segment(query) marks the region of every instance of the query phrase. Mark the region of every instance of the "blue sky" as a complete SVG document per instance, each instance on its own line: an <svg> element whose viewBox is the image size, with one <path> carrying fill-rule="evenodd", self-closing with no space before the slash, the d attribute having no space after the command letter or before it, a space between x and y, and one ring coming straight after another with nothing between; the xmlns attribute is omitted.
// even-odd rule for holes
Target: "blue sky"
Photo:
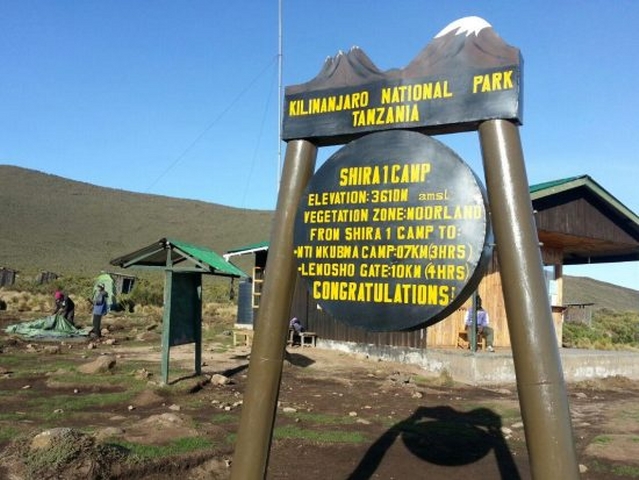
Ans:
<svg viewBox="0 0 639 480"><path fill-rule="evenodd" d="M285 147L278 139L278 1L156 0L83 0L5 0L0 3L0 164L16 165L80 181L123 190L199 200L242 208L273 209L276 203L278 155L284 156ZM524 60L524 124L521 131L528 178L532 184L586 173L634 212L638 214L639 144L639 57L636 53L639 3L633 0L547 1L523 2L502 1L344 0L282 0L283 85L302 83L317 75L326 57L359 45L381 70L405 66L448 23L471 14L485 18L506 42L521 49ZM589 276L639 290L639 261L627 264L567 268L565 274ZM483 177L477 134L467 133L437 138L452 148ZM321 149L318 166L335 150Z"/></svg>

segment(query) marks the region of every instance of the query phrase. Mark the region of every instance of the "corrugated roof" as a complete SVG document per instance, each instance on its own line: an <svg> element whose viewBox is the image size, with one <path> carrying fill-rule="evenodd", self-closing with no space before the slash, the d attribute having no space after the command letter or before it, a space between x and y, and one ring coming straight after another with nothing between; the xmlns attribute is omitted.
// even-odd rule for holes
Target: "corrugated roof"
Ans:
<svg viewBox="0 0 639 480"><path fill-rule="evenodd" d="M176 271L189 271L217 275L235 277L248 277L243 271L223 258L215 252L207 248L170 238L163 238L146 247L110 261L110 264L124 268L134 267L143 268L170 268Z"/></svg>
<svg viewBox="0 0 639 480"><path fill-rule="evenodd" d="M588 175L581 175L542 183L529 186L532 201L578 188L585 188L600 198L621 215L637 225L639 225L639 216L638 216L595 181Z"/></svg>
<svg viewBox="0 0 639 480"><path fill-rule="evenodd" d="M230 257L242 255L268 250L269 246L269 241L263 241L242 247L227 251L224 255L224 257L227 261Z"/></svg>

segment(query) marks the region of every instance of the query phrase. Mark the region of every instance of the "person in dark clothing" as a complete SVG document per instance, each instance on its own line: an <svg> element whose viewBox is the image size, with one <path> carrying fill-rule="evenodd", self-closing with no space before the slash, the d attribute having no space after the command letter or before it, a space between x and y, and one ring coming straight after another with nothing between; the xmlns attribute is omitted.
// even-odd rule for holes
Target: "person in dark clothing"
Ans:
<svg viewBox="0 0 639 480"><path fill-rule="evenodd" d="M478 337L482 336L486 338L487 346L487 350L490 352L494 352L493 344L494 336L494 332L493 328L489 326L489 316L486 310L482 306L482 302L481 297L477 296L476 306L477 304L476 325L476 332ZM472 306L467 312L465 318L465 325L468 332L471 327L472 329L473 319Z"/></svg>
<svg viewBox="0 0 639 480"><path fill-rule="evenodd" d="M75 325L74 320L75 309L75 305L73 301L69 296L58 290L56 291L54 296L55 300L55 310L52 315L60 315L64 317L67 321L73 325Z"/></svg>
<svg viewBox="0 0 639 480"><path fill-rule="evenodd" d="M293 317L290 321L289 324L289 328L295 331L296 334L299 334L303 332L304 328L301 323L298 319L297 317Z"/></svg>
<svg viewBox="0 0 639 480"><path fill-rule="evenodd" d="M107 306L108 296L103 284L98 284L98 288L93 299L93 327L89 334L93 337L97 338L101 338L101 322L102 316L106 314L108 310Z"/></svg>

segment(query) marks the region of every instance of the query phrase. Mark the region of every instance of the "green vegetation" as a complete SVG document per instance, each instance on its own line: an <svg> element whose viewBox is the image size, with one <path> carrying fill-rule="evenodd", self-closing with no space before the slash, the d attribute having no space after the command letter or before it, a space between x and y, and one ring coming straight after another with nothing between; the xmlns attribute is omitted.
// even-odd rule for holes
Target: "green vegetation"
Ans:
<svg viewBox="0 0 639 480"><path fill-rule="evenodd" d="M17 429L12 427L8 427L4 426L0 431L0 442L6 442L11 440L18 436L20 431ZM17 415L12 418L8 418L4 419L5 415L0 413L0 420L18 420Z"/></svg>
<svg viewBox="0 0 639 480"><path fill-rule="evenodd" d="M291 416L304 422L317 424L320 425L344 425L356 423L357 417L328 415L314 412L296 412L294 413L281 413L285 416Z"/></svg>
<svg viewBox="0 0 639 480"><path fill-rule="evenodd" d="M103 270L119 271L109 264L110 260L136 251L164 237L173 238L209 248L221 255L228 250L269 239L273 211L240 209L199 201L136 193L96 186L9 165L0 165L0 204L13 206L3 211L2 230L12 234L0 236L0 266L19 271L18 281L33 284L41 271L53 272L60 275L65 287L77 276L93 278ZM163 283L163 274L161 270L150 272L130 269L126 273ZM245 271L250 271L251 255L238 261L238 266ZM225 279L227 300L229 279ZM60 218L64 218L64 229L60 225Z"/></svg>
<svg viewBox="0 0 639 480"><path fill-rule="evenodd" d="M563 338L564 346L572 348L591 348L608 350L621 349L634 349L639 348L639 312L626 311L622 313L605 309L594 311L591 325L584 323L564 323L563 330Z"/></svg>
<svg viewBox="0 0 639 480"><path fill-rule="evenodd" d="M135 443L120 441L114 442L113 444L124 448L132 454L140 459L147 459L164 458L168 456L174 456L193 452L213 447L214 443L209 439L202 437L184 437L172 440L168 445L144 445Z"/></svg>
<svg viewBox="0 0 639 480"><path fill-rule="evenodd" d="M51 444L50 448L41 448L33 449L28 446L30 442L30 436L22 437L16 440L15 444L6 452L8 456L21 457L26 468L27 478L64 478L65 469L74 462L85 460L90 463L92 478L109 478L110 465L126 458L126 453L121 449L108 445L96 445L93 439L89 436L71 429L63 430L58 433L59 439Z"/></svg>
<svg viewBox="0 0 639 480"><path fill-rule="evenodd" d="M273 435L275 439L299 439L321 443L363 443L369 440L364 435L358 432L346 431L328 431L306 430L294 425L288 425L275 428Z"/></svg>
<svg viewBox="0 0 639 480"><path fill-rule="evenodd" d="M239 419L238 415L236 415L229 413L221 413L212 416L210 422L215 425L230 424L236 423Z"/></svg>
<svg viewBox="0 0 639 480"><path fill-rule="evenodd" d="M592 461L594 462L590 465L593 471L604 474L609 475L611 474L617 476L625 478L639 478L639 467L630 465L616 465L604 464L598 461Z"/></svg>
<svg viewBox="0 0 639 480"><path fill-rule="evenodd" d="M612 438L608 436L604 435L599 435L593 439L592 443L600 445L606 445L611 443L612 442Z"/></svg>

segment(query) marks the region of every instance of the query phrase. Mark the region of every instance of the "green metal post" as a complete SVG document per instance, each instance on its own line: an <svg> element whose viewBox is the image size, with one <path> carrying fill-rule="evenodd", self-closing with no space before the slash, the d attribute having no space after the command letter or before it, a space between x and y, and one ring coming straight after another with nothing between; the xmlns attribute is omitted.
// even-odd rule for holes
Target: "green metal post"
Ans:
<svg viewBox="0 0 639 480"><path fill-rule="evenodd" d="M259 480L265 478L267 469L287 338L290 309L295 285L296 271L293 253L293 235L295 215L303 191L314 171L318 147L305 140L295 140L288 144L269 246L269 250L258 320L251 353L248 374L248 381L244 397L238 436L232 465L231 480Z"/></svg>
<svg viewBox="0 0 639 480"><path fill-rule="evenodd" d="M197 276L196 294L197 300L197 305L194 310L196 315L193 320L194 324L195 342L194 348L195 366L195 375L202 375L202 274L198 273Z"/></svg>
<svg viewBox="0 0 639 480"><path fill-rule="evenodd" d="M172 287L171 289L173 278L171 252L170 248L166 250L167 255L166 264L164 290L163 326L162 337L162 365L161 367L162 381L165 385L168 384L170 356L170 347L169 343L170 339L171 319Z"/></svg>
<svg viewBox="0 0 639 480"><path fill-rule="evenodd" d="M472 353L477 351L477 292L474 292L472 296L472 309L471 324L468 333L468 337L470 341L471 349Z"/></svg>
<svg viewBox="0 0 639 480"><path fill-rule="evenodd" d="M530 461L532 477L536 480L569 480L580 478L573 436L569 406L554 326L543 274L543 267L518 128L506 120L491 120L480 124L479 132L490 206L498 256L521 409Z"/></svg>

